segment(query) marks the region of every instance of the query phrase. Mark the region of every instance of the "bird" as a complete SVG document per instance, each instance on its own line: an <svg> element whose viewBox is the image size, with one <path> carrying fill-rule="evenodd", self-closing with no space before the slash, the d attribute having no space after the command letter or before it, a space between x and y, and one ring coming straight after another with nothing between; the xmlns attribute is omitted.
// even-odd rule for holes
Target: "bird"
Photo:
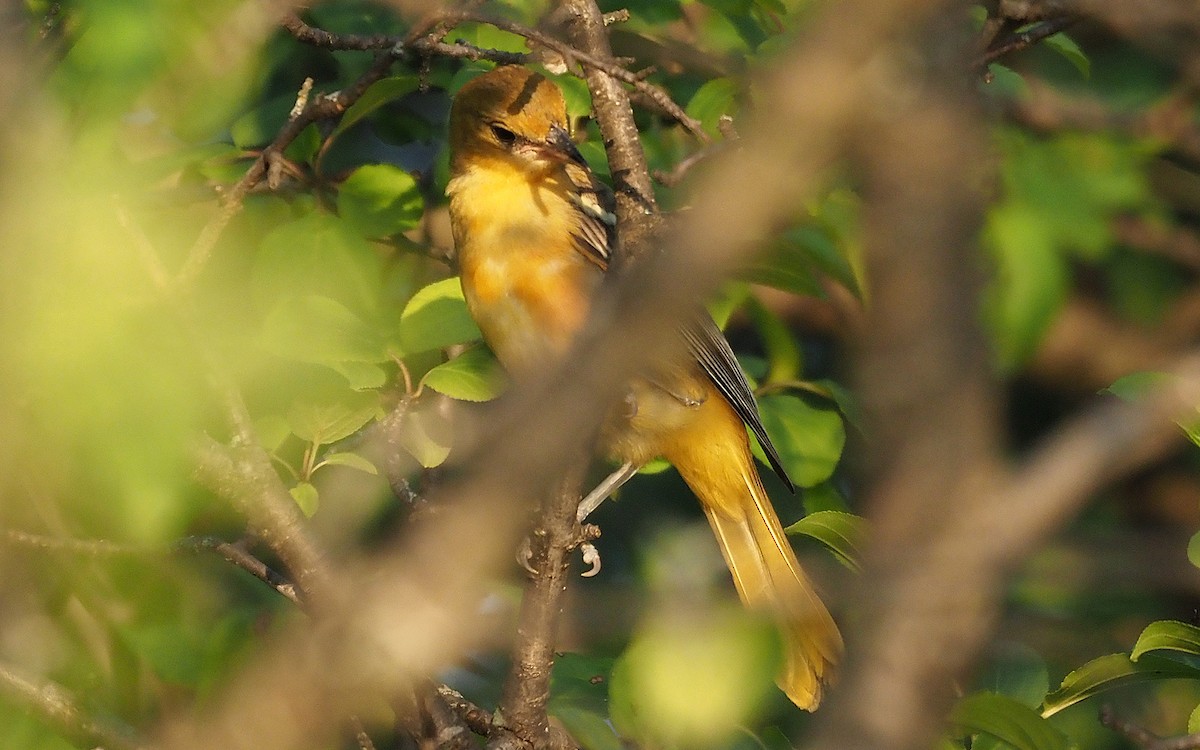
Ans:
<svg viewBox="0 0 1200 750"><path fill-rule="evenodd" d="M446 190L464 299L487 344L513 379L529 377L566 354L619 247L611 192L592 171L572 140L566 104L559 88L545 76L523 66L504 65L477 76L462 87L452 101L449 123L450 177ZM621 465L579 504L581 519L649 461L661 457L672 463L699 501L715 535L741 600L748 608L769 613L779 625L784 649L777 685L802 709L815 711L842 655L843 643L839 629L796 558L755 466L746 427L754 433L772 467L790 489L795 489L763 425L753 394L724 336L706 313L680 327L689 355L631 380L623 407L615 408L601 431L601 449Z"/></svg>

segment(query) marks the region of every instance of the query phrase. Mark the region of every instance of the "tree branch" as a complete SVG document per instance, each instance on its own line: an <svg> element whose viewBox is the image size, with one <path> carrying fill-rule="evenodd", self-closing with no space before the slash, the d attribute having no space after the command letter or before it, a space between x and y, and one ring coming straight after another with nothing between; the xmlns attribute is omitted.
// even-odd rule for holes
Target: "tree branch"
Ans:
<svg viewBox="0 0 1200 750"><path fill-rule="evenodd" d="M514 738L521 747L572 749L575 743L550 725L546 709L550 698L550 682L563 597L566 591L572 553L582 541L576 511L581 495L582 468L569 471L567 476L540 505L528 539L530 555L528 564L532 571L522 597L512 664L493 726L489 744L491 748L510 747Z"/></svg>
<svg viewBox="0 0 1200 750"><path fill-rule="evenodd" d="M990 64L1009 54L1031 47L1048 37L1061 32L1078 22L1080 17L1072 15L1064 15L1036 23L1022 31L1016 31L993 40L982 54L978 56L973 64L974 69L982 72Z"/></svg>
<svg viewBox="0 0 1200 750"><path fill-rule="evenodd" d="M22 674L12 666L0 663L0 694L31 711L42 721L54 727L63 734L80 742L103 747L107 750L149 750L151 746L144 741L133 728L111 718L102 719L90 714L81 707L76 697L64 687L49 681L39 681Z"/></svg>

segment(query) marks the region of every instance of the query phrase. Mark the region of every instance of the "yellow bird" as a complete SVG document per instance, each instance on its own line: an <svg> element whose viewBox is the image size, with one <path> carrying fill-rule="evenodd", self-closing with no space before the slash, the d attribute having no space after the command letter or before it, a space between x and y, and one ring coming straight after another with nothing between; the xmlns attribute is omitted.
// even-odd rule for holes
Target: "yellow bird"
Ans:
<svg viewBox="0 0 1200 750"><path fill-rule="evenodd" d="M542 76L519 66L502 66L472 80L455 96L450 117L451 178L447 192L465 299L487 342L513 376L520 378L565 355L581 327L616 246L615 219L610 211L610 194L591 171L570 138L565 102L557 87ZM840 632L799 564L761 482L751 454L745 424L754 432L772 465L790 489L792 485L763 426L751 390L728 344L707 315L683 329L692 356L631 383L626 406L610 419L603 432L604 449L624 465L580 504L581 519L649 460L662 456L673 464L702 504L744 604L775 616L785 639L785 663L777 683L801 709L815 710L843 650Z"/></svg>

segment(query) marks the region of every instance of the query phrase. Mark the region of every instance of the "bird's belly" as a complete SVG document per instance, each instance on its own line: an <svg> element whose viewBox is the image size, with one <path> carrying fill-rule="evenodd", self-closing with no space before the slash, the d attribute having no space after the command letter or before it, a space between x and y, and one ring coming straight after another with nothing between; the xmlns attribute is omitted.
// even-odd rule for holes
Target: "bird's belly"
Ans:
<svg viewBox="0 0 1200 750"><path fill-rule="evenodd" d="M485 340L506 368L517 377L545 368L565 354L576 334L585 321L595 283L583 261L570 256L556 259L535 259L526 254L513 253L506 259L490 258L482 262L464 263L462 273L464 294L471 314L479 324Z"/></svg>

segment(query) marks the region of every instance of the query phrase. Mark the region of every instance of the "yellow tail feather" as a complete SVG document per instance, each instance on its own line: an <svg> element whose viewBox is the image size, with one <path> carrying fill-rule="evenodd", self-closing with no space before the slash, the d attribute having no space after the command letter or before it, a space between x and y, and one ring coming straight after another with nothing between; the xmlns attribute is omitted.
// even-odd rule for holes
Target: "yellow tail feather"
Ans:
<svg viewBox="0 0 1200 750"><path fill-rule="evenodd" d="M727 509L705 503L704 507L743 602L750 608L772 612L778 619L785 645L784 666L776 681L792 701L805 710L815 710L821 701L823 685L829 680L842 652L842 640L837 627L798 563L759 481L756 476L749 484L754 485L754 505L743 514L730 514Z"/></svg>
<svg viewBox="0 0 1200 750"><path fill-rule="evenodd" d="M777 619L784 640L785 662L776 682L801 709L814 710L821 702L823 686L829 683L844 647L839 630L797 560L753 464L744 430L726 405L724 409L708 407L708 440L687 440L674 443L666 457L673 462L704 508L743 603L749 608L769 612ZM712 429L723 420L736 426L737 432Z"/></svg>

